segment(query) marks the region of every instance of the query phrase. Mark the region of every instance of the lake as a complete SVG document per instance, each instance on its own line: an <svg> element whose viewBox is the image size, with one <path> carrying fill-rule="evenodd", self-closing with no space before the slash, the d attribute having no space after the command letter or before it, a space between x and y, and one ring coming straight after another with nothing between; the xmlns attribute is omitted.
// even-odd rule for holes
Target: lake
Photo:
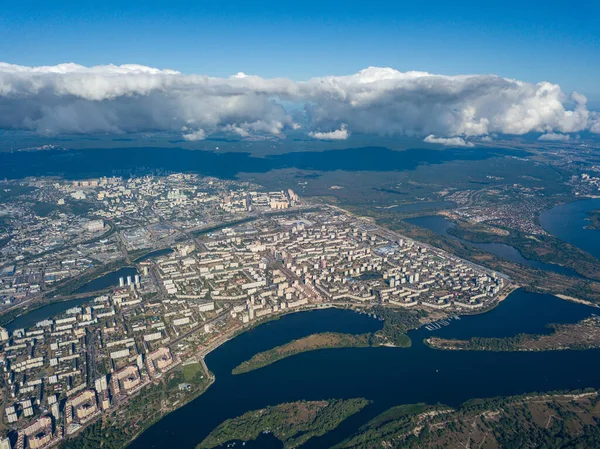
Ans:
<svg viewBox="0 0 600 449"><path fill-rule="evenodd" d="M527 392L600 387L600 350L533 353L515 352L510 353L445 351L430 349L421 342L424 338L433 334L448 337L494 336L499 337L525 332L534 333L547 332L546 323L576 322L598 310L584 305L563 301L551 295L543 295L517 290L490 312L452 321L450 326L431 332L423 328L410 333L413 343L412 348L347 348L322 350L300 354L277 362L264 368L238 376L231 375L231 369L256 353L315 332L331 331L359 333L377 330L382 324L366 316L347 310L328 309L292 314L253 329L224 344L206 357L206 363L216 376L216 381L203 395L167 416L150 428L131 444L132 449L169 447L193 448L215 427L226 419L240 415L247 411L290 401L364 397L374 402L324 437L312 439L304 445L304 449L325 449L348 436L370 418L394 405L421 402L432 404L440 402L454 407L471 398L521 394ZM260 443L248 443L247 448L261 448ZM280 447L270 440L268 447Z"/></svg>
<svg viewBox="0 0 600 449"><path fill-rule="evenodd" d="M558 238L579 248L600 259L600 231L592 229L584 229L591 223L586 219L588 211L600 209L600 199L585 199L559 205L540 214L540 223L545 230Z"/></svg>
<svg viewBox="0 0 600 449"><path fill-rule="evenodd" d="M537 260L527 259L515 248L509 245L498 243L479 243L467 241L451 234L446 231L456 225L446 218L440 215L427 216L411 218L404 220L407 222L430 230L446 237L458 240L464 243L478 248L502 258L512 262L532 267L541 270L550 271L569 276L582 277L575 270L555 264L545 263Z"/></svg>

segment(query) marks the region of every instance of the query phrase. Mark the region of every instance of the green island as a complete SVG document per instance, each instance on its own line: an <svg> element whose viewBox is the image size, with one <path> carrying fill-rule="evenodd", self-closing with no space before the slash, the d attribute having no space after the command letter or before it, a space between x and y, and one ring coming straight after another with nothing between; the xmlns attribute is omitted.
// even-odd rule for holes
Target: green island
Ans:
<svg viewBox="0 0 600 449"><path fill-rule="evenodd" d="M591 229L600 230L600 210L592 210L587 212L588 216L587 218L590 222L591 223L587 226Z"/></svg>
<svg viewBox="0 0 600 449"><path fill-rule="evenodd" d="M372 334L362 334L356 335L340 333L326 332L322 333L313 334L256 354L248 360L243 362L232 370L232 374L236 375L245 373L262 368L283 359L300 353L322 349L332 348L353 347L364 347L371 346Z"/></svg>
<svg viewBox="0 0 600 449"><path fill-rule="evenodd" d="M542 351L576 349L581 350L596 348L600 348L600 317L593 315L577 323L571 324L550 324L549 327L553 329L552 333L546 335L530 334L520 334L512 337L502 338L488 338L474 337L468 340L448 339L433 337L426 339L425 343L432 348L446 350L467 350L503 352L510 351Z"/></svg>
<svg viewBox="0 0 600 449"><path fill-rule="evenodd" d="M234 440L250 441L255 439L262 433L270 432L283 443L285 449L298 447L313 437L323 435L337 427L344 420L362 409L369 404L368 400L361 398L344 400L338 399L318 401L301 401L290 403L286 403L259 410L250 411L236 418L226 420L213 430L196 448L200 449L217 447L224 443Z"/></svg>
<svg viewBox="0 0 600 449"><path fill-rule="evenodd" d="M434 406L423 404L404 405L392 408L378 416L359 429L353 436L335 446L334 449L411 448L456 448L460 447L483 448L587 448L600 447L600 402L597 391L587 391L576 394L560 393L508 397L469 401L456 409L440 405Z"/></svg>
<svg viewBox="0 0 600 449"><path fill-rule="evenodd" d="M386 345L405 348L411 346L411 340L406 334L407 330L419 327L421 323L421 319L427 316L426 311L418 310L392 309L378 306L372 309L372 313L384 322L383 328L375 333L370 333L354 335L353 334L329 332L313 334L256 354L248 360L241 363L232 370L232 374L242 374L262 368L285 358L305 352L323 349L350 347L362 347Z"/></svg>

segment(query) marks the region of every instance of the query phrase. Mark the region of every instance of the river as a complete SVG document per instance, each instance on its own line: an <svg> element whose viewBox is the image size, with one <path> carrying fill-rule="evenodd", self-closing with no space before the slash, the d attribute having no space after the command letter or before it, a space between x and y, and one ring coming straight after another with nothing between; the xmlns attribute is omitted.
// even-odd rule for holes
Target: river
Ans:
<svg viewBox="0 0 600 449"><path fill-rule="evenodd" d="M84 304L94 298L92 295L88 297L57 302L35 309L18 317L4 326L4 327L10 331L17 329L30 327L35 325L39 321L56 316L73 307ZM123 267L121 269L108 273L85 284L74 291L75 294L94 292L113 286L115 287L119 285L119 278L124 276L125 280L129 276L133 277L137 272L136 268L132 267Z"/></svg>
<svg viewBox="0 0 600 449"><path fill-rule="evenodd" d="M138 274L136 267L123 267L118 270L111 272L92 280L74 291L75 294L93 292L105 289L109 287L115 287L119 286L119 278L123 277L126 283L127 276L131 276L133 282L134 275Z"/></svg>
<svg viewBox="0 0 600 449"><path fill-rule="evenodd" d="M216 426L225 419L240 415L247 411L290 401L361 397L371 399L374 403L327 435L310 440L303 448L323 449L346 437L373 416L394 405L421 402L433 404L440 402L454 407L471 398L521 394L527 392L599 387L600 350L580 351L556 351L541 353L509 353L441 351L428 348L421 341L429 335L463 338L474 336L509 336L524 332L534 333L547 332L546 323L576 322L597 310L580 304L565 302L555 297L516 290L493 311L452 321L449 326L433 332L422 329L410 333L413 343L412 348L350 348L322 350L300 354L280 361L264 368L238 376L231 375L231 369L256 353L315 332L330 331L361 333L377 329L381 324L367 316L344 310L330 309L297 313L255 328L226 343L207 356L206 363L216 376L216 381L202 396L163 418L132 443L131 448L160 448L164 447L193 448ZM248 448L279 447L267 438L260 444L246 444Z"/></svg>
<svg viewBox="0 0 600 449"><path fill-rule="evenodd" d="M65 301L55 302L31 311L18 317L3 326L11 332L17 329L21 329L31 327L37 323L60 314L69 309L83 304L94 298L92 297L86 297Z"/></svg>
<svg viewBox="0 0 600 449"><path fill-rule="evenodd" d="M456 225L441 215L432 215L406 219L407 222L430 230L446 237L458 240L464 243L478 248L502 258L512 262L532 267L541 270L550 271L569 276L582 277L575 270L556 264L545 263L537 260L527 259L515 248L509 245L498 243L478 243L464 240L447 232L451 228Z"/></svg>
<svg viewBox="0 0 600 449"><path fill-rule="evenodd" d="M137 264L155 258L170 254L174 252L175 251L171 248L165 248L157 250L156 250L142 256L134 260L134 264Z"/></svg>

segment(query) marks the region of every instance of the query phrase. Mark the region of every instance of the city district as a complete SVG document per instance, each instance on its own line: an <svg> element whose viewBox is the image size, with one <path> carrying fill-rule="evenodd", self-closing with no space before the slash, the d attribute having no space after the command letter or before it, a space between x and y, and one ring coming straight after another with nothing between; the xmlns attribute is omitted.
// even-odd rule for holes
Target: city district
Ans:
<svg viewBox="0 0 600 449"><path fill-rule="evenodd" d="M227 181L182 174L123 178L118 177L73 181L38 179L3 184L4 194L20 193L2 206L2 217L12 217L2 229L5 244L0 247L0 311L13 312L24 305L78 299L90 292L85 282L95 282L92 272L113 279L108 286L100 285L87 300L25 328L0 327L3 437L0 449L47 448L77 434L103 414L113 413L146 387L157 382L171 370L191 362L203 363L203 356L239 332L261 321L289 312L324 307L367 305L443 310L455 315L490 308L513 287L507 277L374 225L372 220L355 216L339 208L305 201L291 190L267 192L247 182ZM109 276L128 266L128 274ZM113 267L113 272L101 272L102 267Z"/></svg>

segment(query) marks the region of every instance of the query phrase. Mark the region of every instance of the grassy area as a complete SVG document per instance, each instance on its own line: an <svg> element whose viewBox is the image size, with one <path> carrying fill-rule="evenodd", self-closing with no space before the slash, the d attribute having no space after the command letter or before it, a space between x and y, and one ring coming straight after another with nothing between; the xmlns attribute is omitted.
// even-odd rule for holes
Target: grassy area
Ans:
<svg viewBox="0 0 600 449"><path fill-rule="evenodd" d="M274 436L282 442L284 448L296 448L315 436L321 436L337 427L343 420L359 411L369 403L365 398L356 399L317 401L301 401L283 404L258 410L248 412L236 418L227 420L222 423L209 434L200 444L198 448L213 448L232 440L253 441L263 432L272 432Z"/></svg>
<svg viewBox="0 0 600 449"><path fill-rule="evenodd" d="M324 333L313 334L303 338L292 341L288 343L254 355L251 359L243 362L232 370L232 374L241 374L255 370L266 366L288 357L305 352L329 348L354 347L363 347L370 346L371 342L371 334L366 334L356 335L328 332Z"/></svg>
<svg viewBox="0 0 600 449"><path fill-rule="evenodd" d="M184 366L182 370L183 379L185 382L200 381L201 377L205 375L204 369L200 363L192 363Z"/></svg>
<svg viewBox="0 0 600 449"><path fill-rule="evenodd" d="M430 406L422 403L414 404L401 405L393 407L387 410L369 422L369 426L380 426L388 422L397 420L408 415L412 415L424 412L430 408Z"/></svg>
<svg viewBox="0 0 600 449"><path fill-rule="evenodd" d="M406 332L410 330L420 327L421 323L421 319L427 317L428 313L424 310L409 310L401 308L392 308L381 306L377 306L373 308L373 312L379 319L383 320L384 324L383 328L374 335L374 340L375 344L383 344L406 348L411 346L411 341Z"/></svg>

